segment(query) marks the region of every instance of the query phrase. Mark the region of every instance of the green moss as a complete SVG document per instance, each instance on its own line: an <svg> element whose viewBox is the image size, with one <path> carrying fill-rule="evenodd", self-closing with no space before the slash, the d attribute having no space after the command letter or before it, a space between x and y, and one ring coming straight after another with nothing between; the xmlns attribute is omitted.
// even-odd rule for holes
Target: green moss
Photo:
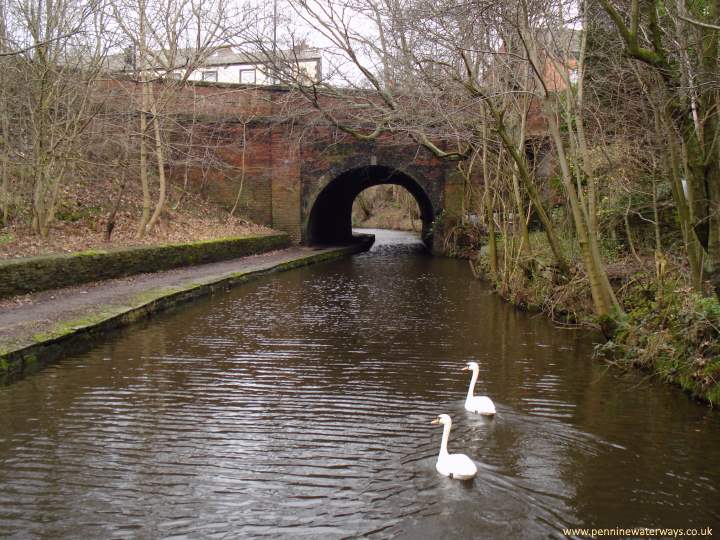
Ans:
<svg viewBox="0 0 720 540"><path fill-rule="evenodd" d="M181 288L161 288L144 292L134 296L130 301L130 305L137 306L144 305L160 298L174 294L182 290Z"/></svg>
<svg viewBox="0 0 720 540"><path fill-rule="evenodd" d="M257 276L339 258L349 254L368 249L372 243L368 241L346 247L317 253L282 263L263 270L240 272L210 282L198 283L188 283L180 287L169 287L156 289L134 296L127 305L107 307L81 318L58 322L49 331L32 335L32 343L13 345L0 352L0 385L18 376L23 369L27 369L60 355L69 347L76 343L89 343L93 337L102 334L110 329L128 325L135 321L146 318L159 311L200 296L209 294L219 286L227 286L245 282ZM11 374L10 378L5 377L2 373Z"/></svg>
<svg viewBox="0 0 720 540"><path fill-rule="evenodd" d="M70 254L70 256L77 257L86 257L91 256L104 255L108 253L107 251L99 250L84 250L86 251L77 252Z"/></svg>
<svg viewBox="0 0 720 540"><path fill-rule="evenodd" d="M681 287L678 282L672 281L659 285L652 280L637 287L628 298L628 314L620 323L614 336L602 349L610 353L620 363L636 366L655 373L665 381L676 384L695 397L715 403L720 395L720 304L717 299L702 297Z"/></svg>
<svg viewBox="0 0 720 540"><path fill-rule="evenodd" d="M55 218L60 221L73 222L84 220L91 223L95 218L103 212L102 208L98 206L77 207L77 206L64 205L56 211Z"/></svg>
<svg viewBox="0 0 720 540"><path fill-rule="evenodd" d="M706 394L706 398L711 404L716 405L720 403L720 385L716 385L708 390Z"/></svg>
<svg viewBox="0 0 720 540"><path fill-rule="evenodd" d="M32 338L35 343L43 343L70 335L86 328L91 327L121 312L117 307L115 310L106 309L100 312L93 313L81 318L68 321L62 321L55 324L51 329L46 332L33 334Z"/></svg>
<svg viewBox="0 0 720 540"><path fill-rule="evenodd" d="M264 252L275 249L287 247L290 243L289 237L284 234L204 240L186 244L171 244L159 246L141 247L105 251L91 250L65 255L37 257L0 262L0 273L4 276L0 286L0 298L32 292L142 273L160 271L178 267L210 263Z"/></svg>

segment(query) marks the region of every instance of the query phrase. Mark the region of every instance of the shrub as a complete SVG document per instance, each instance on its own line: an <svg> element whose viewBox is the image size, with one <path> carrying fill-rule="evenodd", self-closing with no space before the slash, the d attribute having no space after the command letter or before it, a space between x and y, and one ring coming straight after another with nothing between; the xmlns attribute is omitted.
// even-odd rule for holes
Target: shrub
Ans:
<svg viewBox="0 0 720 540"><path fill-rule="evenodd" d="M683 286L679 280L672 279L662 283L647 278L646 282L638 285L626 298L627 316L621 321L613 339L603 346L602 350L611 352L623 362L657 372L664 380L676 383L694 395L715 402L720 398L720 304L715 297L703 297Z"/></svg>

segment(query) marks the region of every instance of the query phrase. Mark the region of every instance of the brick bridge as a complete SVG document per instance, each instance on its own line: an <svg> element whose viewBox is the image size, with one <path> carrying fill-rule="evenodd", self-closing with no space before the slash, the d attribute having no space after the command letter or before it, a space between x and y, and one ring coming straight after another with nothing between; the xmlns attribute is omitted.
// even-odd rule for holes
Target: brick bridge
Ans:
<svg viewBox="0 0 720 540"><path fill-rule="evenodd" d="M463 185L452 163L439 160L408 138L389 136L368 142L360 141L332 127L299 96L281 88L210 84L197 84L184 90L164 110L186 129L193 125L193 148L208 146L211 159L191 161L188 178L214 201L230 209L238 201L238 215L289 233L294 241L305 244L336 244L351 241L351 210L354 199L363 189L380 184L397 184L408 190L417 201L422 220L423 238L428 246L440 252L439 226L432 227L438 215L453 216L460 212ZM170 172L176 183L182 181L186 166L181 159L171 160Z"/></svg>

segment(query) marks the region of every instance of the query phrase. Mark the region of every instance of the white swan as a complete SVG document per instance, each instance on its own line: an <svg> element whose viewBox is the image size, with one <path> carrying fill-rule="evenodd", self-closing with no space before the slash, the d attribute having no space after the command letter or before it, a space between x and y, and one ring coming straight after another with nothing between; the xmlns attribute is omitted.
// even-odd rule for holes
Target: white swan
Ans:
<svg viewBox="0 0 720 540"><path fill-rule="evenodd" d="M439 473L454 479L465 480L473 478L477 472L477 467L469 457L463 454L449 454L447 450L449 435L452 425L452 419L446 414L441 414L430 423L435 424L443 424L444 428L440 450L436 464L436 468Z"/></svg>
<svg viewBox="0 0 720 540"><path fill-rule="evenodd" d="M465 403L465 409L471 412L487 415L496 415L496 410L494 404L490 398L485 396L474 396L474 388L478 378L479 372L479 365L475 362L469 362L462 370L470 370L473 372Z"/></svg>

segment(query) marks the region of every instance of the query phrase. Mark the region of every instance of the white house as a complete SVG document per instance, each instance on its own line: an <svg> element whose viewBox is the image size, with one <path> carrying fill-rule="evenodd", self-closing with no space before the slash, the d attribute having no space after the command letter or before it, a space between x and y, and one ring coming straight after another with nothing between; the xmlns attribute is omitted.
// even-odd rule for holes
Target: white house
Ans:
<svg viewBox="0 0 720 540"><path fill-rule="evenodd" d="M268 69L268 62L263 60L263 55L259 54L235 53L228 47L216 50L208 59L203 67L194 71L189 75L188 80L262 85L276 83ZM320 50L307 48L294 51L279 51L278 55L286 61L296 65L297 70L311 80L319 81L322 75ZM183 72L179 71L173 76L179 76Z"/></svg>
<svg viewBox="0 0 720 540"><path fill-rule="evenodd" d="M247 53L235 52L232 47L227 46L215 50L202 65L192 70L187 79L191 81L201 81L227 83L267 85L277 83L269 67L271 64L269 55L265 53ZM322 58L320 49L303 47L292 51L277 51L276 57L282 59L284 64L291 65L301 74L313 81L320 81L322 74ZM125 54L111 55L107 60L109 71L134 72L136 68L132 51ZM177 54L176 69L157 75L180 79L186 74L186 58L191 57L187 50Z"/></svg>

